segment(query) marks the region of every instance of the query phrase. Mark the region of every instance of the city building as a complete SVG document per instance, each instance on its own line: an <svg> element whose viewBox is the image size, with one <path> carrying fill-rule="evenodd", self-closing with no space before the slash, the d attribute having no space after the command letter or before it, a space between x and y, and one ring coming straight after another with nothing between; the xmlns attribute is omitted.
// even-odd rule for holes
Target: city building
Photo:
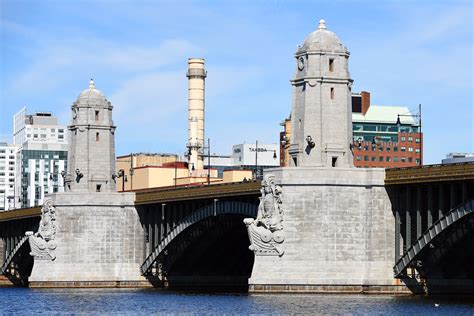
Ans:
<svg viewBox="0 0 474 316"><path fill-rule="evenodd" d="M62 175L66 170L68 145L66 131L66 127L58 123L58 119L49 112L38 112L32 115L27 114L27 110L24 106L14 117L14 121L13 134L14 144L17 148L16 160L14 205L18 207L31 207L43 204L45 194L64 191L64 180Z"/></svg>
<svg viewBox="0 0 474 316"><path fill-rule="evenodd" d="M15 196L15 179L16 161L16 157L17 147L13 145L9 145L4 142L0 142L0 211L4 211L14 209L16 201Z"/></svg>
<svg viewBox="0 0 474 316"><path fill-rule="evenodd" d="M413 114L407 107L401 106L382 106L370 104L370 94L364 91L359 94L352 94L353 153L355 167L374 167L387 168L417 166L422 164L422 141L421 126L419 118L419 114Z"/></svg>
<svg viewBox="0 0 474 316"><path fill-rule="evenodd" d="M353 162L354 166L368 168L372 167L389 168L422 165L422 156L423 140L419 118L419 114L414 114L405 106L388 106L370 105L370 92L363 91L359 93L353 93L351 97L352 109ZM281 125L285 128L280 134L281 166L289 166L289 146L291 142L291 127L287 126L292 123L290 119L286 119Z"/></svg>
<svg viewBox="0 0 474 316"><path fill-rule="evenodd" d="M446 155L446 159L444 159L442 160L442 164L452 164L459 163L474 162L474 153L450 153Z"/></svg>
<svg viewBox="0 0 474 316"><path fill-rule="evenodd" d="M117 191L125 191L148 188L174 185L174 178L188 176L187 167L180 160L179 156L174 154L160 153L132 153L127 155L118 156L116 160L116 169L117 171L116 186Z"/></svg>
<svg viewBox="0 0 474 316"><path fill-rule="evenodd" d="M262 144L257 142L255 143L246 143L233 145L232 152L232 163L235 170L236 168L256 171L256 176L259 177L262 175L262 170L265 169L280 166L280 149L278 144Z"/></svg>
<svg viewBox="0 0 474 316"><path fill-rule="evenodd" d="M218 170L217 171L217 175L219 178L223 178L224 172L228 170L233 170L236 168L233 164L233 160L232 156L228 155L224 155L210 154L212 155L205 156L204 159L204 168L207 169L209 168Z"/></svg>

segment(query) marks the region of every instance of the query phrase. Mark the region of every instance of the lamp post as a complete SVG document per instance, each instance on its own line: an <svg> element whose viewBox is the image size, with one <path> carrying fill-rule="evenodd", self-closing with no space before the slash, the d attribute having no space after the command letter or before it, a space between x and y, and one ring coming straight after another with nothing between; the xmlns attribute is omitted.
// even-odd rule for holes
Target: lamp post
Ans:
<svg viewBox="0 0 474 316"><path fill-rule="evenodd" d="M260 174L258 168L258 141L256 141L255 154L255 179L258 179ZM264 150L267 151L273 151L273 159L276 159L277 157L276 150L271 150L271 149L269 150Z"/></svg>
<svg viewBox="0 0 474 316"><path fill-rule="evenodd" d="M418 120L419 127L420 147L420 159L419 163L420 167L422 165L423 151L423 144L422 125L422 109L421 104L419 104L418 109L418 114L398 114L396 123L397 125L398 133L400 133L400 129L401 123L400 117L416 117Z"/></svg>

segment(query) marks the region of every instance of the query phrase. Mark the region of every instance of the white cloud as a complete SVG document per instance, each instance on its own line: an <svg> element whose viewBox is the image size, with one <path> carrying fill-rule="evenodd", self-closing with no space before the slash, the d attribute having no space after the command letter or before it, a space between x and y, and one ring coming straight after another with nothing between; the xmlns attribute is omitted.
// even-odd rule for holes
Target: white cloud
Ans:
<svg viewBox="0 0 474 316"><path fill-rule="evenodd" d="M137 72L153 70L164 66L183 61L191 52L202 51L187 40L170 40L164 41L157 47L129 46L119 43L87 38L49 43L43 46L42 51L36 52L39 56L34 63L14 78L8 88L9 93L16 93L28 89L30 93L42 93L53 90L63 85L65 81L73 80L79 76L85 78L102 74L112 74L129 75ZM74 78L67 75L74 74Z"/></svg>

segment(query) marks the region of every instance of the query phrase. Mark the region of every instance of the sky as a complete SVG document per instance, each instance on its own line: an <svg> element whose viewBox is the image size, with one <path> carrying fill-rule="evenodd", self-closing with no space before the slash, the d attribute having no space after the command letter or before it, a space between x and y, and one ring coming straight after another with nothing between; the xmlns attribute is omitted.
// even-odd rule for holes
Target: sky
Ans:
<svg viewBox="0 0 474 316"><path fill-rule="evenodd" d="M297 67L294 54L307 35L316 29L320 19L325 19L328 29L335 32L350 51L349 67L354 84L352 91L371 91L371 104L406 106L416 113L418 104L422 104L422 127L424 135L424 159L426 164L438 163L450 152L474 152L473 17L474 6L470 1L343 1L257 0L230 1L148 1L104 0L52 1L0 0L0 141L12 142L13 115L25 105L29 114L39 111L51 111L64 126L70 122L70 106L92 78L114 107L114 121L117 126L116 139L116 154L122 155L132 152L160 152L184 154L187 137L187 58L202 57L206 59L206 138L211 138L211 152L221 154L231 154L231 145L246 142L277 143L282 121L291 113L291 80Z"/></svg>

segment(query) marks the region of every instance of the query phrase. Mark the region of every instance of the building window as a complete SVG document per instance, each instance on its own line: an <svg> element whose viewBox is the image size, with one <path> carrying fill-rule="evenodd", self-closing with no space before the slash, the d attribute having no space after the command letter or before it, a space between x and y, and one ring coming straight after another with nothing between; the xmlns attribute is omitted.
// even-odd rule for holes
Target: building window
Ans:
<svg viewBox="0 0 474 316"><path fill-rule="evenodd" d="M406 137L404 136L402 136L401 139L402 142L406 141Z"/></svg>
<svg viewBox="0 0 474 316"><path fill-rule="evenodd" d="M370 157L373 158L370 160L375 161L376 161L376 157L374 156Z"/></svg>
<svg viewBox="0 0 474 316"><path fill-rule="evenodd" d="M332 72L334 71L334 59L330 58L329 61L329 71Z"/></svg>
<svg viewBox="0 0 474 316"><path fill-rule="evenodd" d="M408 161L411 162L413 161L413 158L412 157L408 157Z"/></svg>
<svg viewBox="0 0 474 316"><path fill-rule="evenodd" d="M99 132L97 132L96 135L96 142L100 141L99 140Z"/></svg>
<svg viewBox="0 0 474 316"><path fill-rule="evenodd" d="M383 146L380 146L379 149L379 151L383 151Z"/></svg>
<svg viewBox="0 0 474 316"><path fill-rule="evenodd" d="M98 121L99 119L99 111L96 110L95 113L95 121Z"/></svg>
<svg viewBox="0 0 474 316"><path fill-rule="evenodd" d="M399 158L398 160L398 157L394 157L393 161L396 162L398 162Z"/></svg>
<svg viewBox="0 0 474 316"><path fill-rule="evenodd" d="M101 190L101 185L99 184L97 185L96 186L96 192L100 192Z"/></svg>
<svg viewBox="0 0 474 316"><path fill-rule="evenodd" d="M416 140L416 143L420 143L420 138L416 138L415 142Z"/></svg>
<svg viewBox="0 0 474 316"><path fill-rule="evenodd" d="M334 89L332 86L330 89L330 97L333 101L334 97Z"/></svg>
<svg viewBox="0 0 474 316"><path fill-rule="evenodd" d="M420 159L416 159L416 164L419 165L420 165Z"/></svg>
<svg viewBox="0 0 474 316"><path fill-rule="evenodd" d="M369 156L364 156L364 161L369 161Z"/></svg>
<svg viewBox="0 0 474 316"><path fill-rule="evenodd" d="M58 129L59 134L60 133L63 133L64 131L64 129Z"/></svg>
<svg viewBox="0 0 474 316"><path fill-rule="evenodd" d="M405 147L401 147L401 151L404 152L406 151L406 148Z"/></svg>
<svg viewBox="0 0 474 316"><path fill-rule="evenodd" d="M357 161L361 161L362 159L363 158L359 155L357 155L356 158Z"/></svg>
<svg viewBox="0 0 474 316"><path fill-rule="evenodd" d="M413 137L408 137L408 141L411 142L413 141Z"/></svg>
<svg viewBox="0 0 474 316"><path fill-rule="evenodd" d="M389 152L391 151L391 147L386 147L386 151Z"/></svg>
<svg viewBox="0 0 474 316"><path fill-rule="evenodd" d="M415 151L416 153L420 153L420 149L418 148L416 148Z"/></svg>
<svg viewBox="0 0 474 316"><path fill-rule="evenodd" d="M390 162L391 161L391 157L386 157L386 162Z"/></svg>
<svg viewBox="0 0 474 316"><path fill-rule="evenodd" d="M384 158L385 157L381 156L379 157L379 161L383 162Z"/></svg>
<svg viewBox="0 0 474 316"><path fill-rule="evenodd" d="M369 146L367 145L364 146L364 151L368 151L369 150Z"/></svg>
<svg viewBox="0 0 474 316"><path fill-rule="evenodd" d="M409 147L408 150L409 152L413 152L413 148L411 147Z"/></svg>
<svg viewBox="0 0 474 316"><path fill-rule="evenodd" d="M339 158L336 157L332 157L332 167L336 167L337 165L337 159Z"/></svg>
<svg viewBox="0 0 474 316"><path fill-rule="evenodd" d="M406 158L405 157L401 157L401 162L404 162L402 163L406 162Z"/></svg>
<svg viewBox="0 0 474 316"><path fill-rule="evenodd" d="M394 146L394 152L397 152L398 151L398 147L396 146Z"/></svg>

